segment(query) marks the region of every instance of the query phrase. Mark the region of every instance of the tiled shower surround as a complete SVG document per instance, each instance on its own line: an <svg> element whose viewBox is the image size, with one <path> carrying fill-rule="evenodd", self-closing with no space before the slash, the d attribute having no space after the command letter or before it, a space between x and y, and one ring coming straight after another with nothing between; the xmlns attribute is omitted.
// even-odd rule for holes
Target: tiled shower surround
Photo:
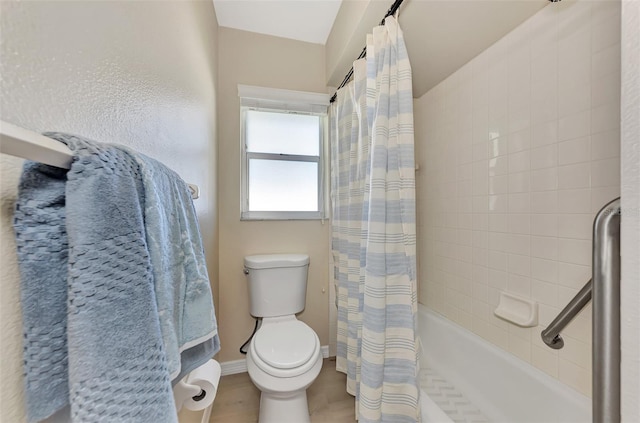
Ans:
<svg viewBox="0 0 640 423"><path fill-rule="evenodd" d="M596 211L620 193L620 3L616 1L566 1L550 4L415 102L416 159L419 166L417 177L420 302L588 396L591 392L591 308L590 304L564 331L565 347L559 351L548 348L540 339L540 332L591 277L591 224ZM501 290L539 302L539 327L523 329L493 316Z"/></svg>

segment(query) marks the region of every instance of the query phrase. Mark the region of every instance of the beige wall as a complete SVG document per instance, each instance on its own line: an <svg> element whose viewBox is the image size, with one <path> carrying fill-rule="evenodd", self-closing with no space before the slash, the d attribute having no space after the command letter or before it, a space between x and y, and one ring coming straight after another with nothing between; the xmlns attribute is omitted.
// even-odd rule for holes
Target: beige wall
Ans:
<svg viewBox="0 0 640 423"><path fill-rule="evenodd" d="M366 34L370 33L372 28L378 24L387 11L391 2L366 0L343 0L326 43L326 77L328 85L336 87L340 84L354 61L361 52L366 40Z"/></svg>
<svg viewBox="0 0 640 423"><path fill-rule="evenodd" d="M591 393L591 305L587 306L563 332L565 348L553 351L541 342L540 333L591 277L591 226L594 215L604 204L620 195L620 2L581 0L550 4L415 102L416 156L421 168L417 174L418 226L421 289L420 301L491 342L535 366L586 395ZM523 329L493 316L501 290L535 300L539 305L539 327Z"/></svg>
<svg viewBox="0 0 640 423"><path fill-rule="evenodd" d="M328 345L328 291L329 222L316 221L240 221L240 133L238 84L326 93L324 51L323 46L221 27L219 31L219 98L219 165L218 170L219 186L220 244L219 290L220 306L218 310L222 350L218 358L220 362L244 358L237 350L252 332L254 321L250 314L246 279L243 273L243 257L250 254L299 252L309 254L311 262L309 272L306 309L299 317L316 331L322 345Z"/></svg>
<svg viewBox="0 0 640 423"><path fill-rule="evenodd" d="M621 382L622 386L621 413L623 422L640 422L640 2L625 1L622 5L621 21L622 25L621 47L622 51L622 97L621 101L622 115L621 135L622 141L622 215L621 248L622 254L621 309Z"/></svg>
<svg viewBox="0 0 640 423"><path fill-rule="evenodd" d="M217 292L218 240L216 189L216 112L217 22L211 2L3 2L1 6L1 119L35 131L55 130L71 132L101 141L126 144L162 161L175 170L186 180L200 185L202 196L195 202L201 224L213 288ZM0 262L0 310L2 347L0 351L0 422L25 422L22 374L22 332L19 293L19 281L11 221L22 160L3 155L1 159Z"/></svg>

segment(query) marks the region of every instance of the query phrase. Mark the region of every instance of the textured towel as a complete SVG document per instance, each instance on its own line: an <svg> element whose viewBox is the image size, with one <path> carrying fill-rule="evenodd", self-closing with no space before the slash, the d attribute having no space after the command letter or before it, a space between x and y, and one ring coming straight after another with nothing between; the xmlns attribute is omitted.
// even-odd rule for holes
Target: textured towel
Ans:
<svg viewBox="0 0 640 423"><path fill-rule="evenodd" d="M24 166L15 214L16 240L21 278L21 305L23 318L24 368L28 419L32 421L42 420L68 404L67 333L67 266L68 262L67 235L65 227L65 187L67 171L38 163L28 162Z"/></svg>
<svg viewBox="0 0 640 423"><path fill-rule="evenodd" d="M127 149L140 165L145 193L145 207L144 212L147 244L150 253L160 325L171 379L176 383L190 371L208 361L220 348L211 292L197 218L188 186L175 172L155 160Z"/></svg>
<svg viewBox="0 0 640 423"><path fill-rule="evenodd" d="M66 173L42 164L26 163L21 181L14 222L18 248L25 337L24 353L27 411L30 422L42 420L70 402L73 422L176 422L177 418L157 310L153 277L144 224L144 192L139 165L131 155L117 148L68 135L55 133L46 135L66 143L75 154L71 169Z"/></svg>

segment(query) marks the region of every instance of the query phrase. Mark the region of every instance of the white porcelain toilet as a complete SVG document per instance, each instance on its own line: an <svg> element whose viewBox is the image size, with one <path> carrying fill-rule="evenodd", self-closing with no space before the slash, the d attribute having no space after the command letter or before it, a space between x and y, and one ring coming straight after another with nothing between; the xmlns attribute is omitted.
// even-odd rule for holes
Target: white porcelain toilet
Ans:
<svg viewBox="0 0 640 423"><path fill-rule="evenodd" d="M247 354L248 375L261 392L259 423L304 423L310 421L306 394L306 390L317 377L322 366L321 346L317 335L309 326L298 320L295 315L304 309L306 298L307 274L309 259L307 254L248 255L244 260L245 272L248 277L251 315L262 319L262 324L252 339Z"/></svg>

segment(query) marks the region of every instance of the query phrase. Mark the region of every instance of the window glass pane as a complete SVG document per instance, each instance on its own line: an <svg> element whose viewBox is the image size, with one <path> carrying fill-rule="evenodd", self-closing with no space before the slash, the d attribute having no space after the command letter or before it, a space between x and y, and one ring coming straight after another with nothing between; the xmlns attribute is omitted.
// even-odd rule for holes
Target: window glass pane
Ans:
<svg viewBox="0 0 640 423"><path fill-rule="evenodd" d="M306 162L275 160L249 159L249 211L318 211L318 164L314 162Z"/></svg>
<svg viewBox="0 0 640 423"><path fill-rule="evenodd" d="M246 133L247 151L252 152L319 156L319 116L258 111L248 110L246 114Z"/></svg>

